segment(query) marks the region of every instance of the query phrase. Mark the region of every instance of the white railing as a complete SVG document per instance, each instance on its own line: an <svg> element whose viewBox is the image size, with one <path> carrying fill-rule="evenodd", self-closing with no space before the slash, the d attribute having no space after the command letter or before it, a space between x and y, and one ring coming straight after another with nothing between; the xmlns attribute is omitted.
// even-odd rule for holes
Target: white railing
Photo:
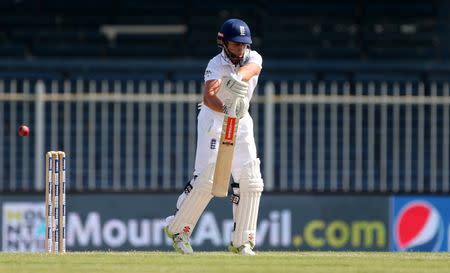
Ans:
<svg viewBox="0 0 450 273"><path fill-rule="evenodd" d="M266 190L289 191L424 192L446 192L450 191L449 176L450 161L449 130L450 95L448 83L356 83L268 82L258 87L252 103L251 111L255 124L255 136L261 157ZM68 156L69 188L76 191L95 190L180 190L190 178L195 154L196 134L196 109L203 86L200 82L98 81L80 79L75 81L34 81L0 80L0 191L43 190L43 159L46 150L64 150ZM29 138L19 138L15 130L21 122L30 125L32 132Z"/></svg>

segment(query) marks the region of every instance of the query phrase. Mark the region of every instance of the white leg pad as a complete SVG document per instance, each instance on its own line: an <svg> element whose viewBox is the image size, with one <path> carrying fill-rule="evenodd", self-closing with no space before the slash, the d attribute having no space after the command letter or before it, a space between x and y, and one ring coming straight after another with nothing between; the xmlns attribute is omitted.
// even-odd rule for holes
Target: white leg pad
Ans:
<svg viewBox="0 0 450 273"><path fill-rule="evenodd" d="M259 209L260 197L264 186L260 171L260 162L258 158L245 165L241 172L241 176L239 180L239 187L234 187L233 189L234 195L232 200L233 202L233 215L235 226L232 236L232 240L233 246L238 247L242 246L245 243L250 243L252 247L255 245L257 218Z"/></svg>
<svg viewBox="0 0 450 273"><path fill-rule="evenodd" d="M179 196L177 203L177 211L174 217L168 217L169 221L168 226L169 231L175 234L183 232L186 233L191 234L199 218L213 196L211 193L214 165L214 163L209 165L205 170L200 173L196 179L191 182L192 189L190 191L186 190Z"/></svg>

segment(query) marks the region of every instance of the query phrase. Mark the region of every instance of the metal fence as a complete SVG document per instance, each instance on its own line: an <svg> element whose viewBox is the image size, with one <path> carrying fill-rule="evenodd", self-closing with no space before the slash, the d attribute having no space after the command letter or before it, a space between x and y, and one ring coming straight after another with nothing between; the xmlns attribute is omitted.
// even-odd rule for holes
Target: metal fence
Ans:
<svg viewBox="0 0 450 273"><path fill-rule="evenodd" d="M255 134L267 191L360 192L449 192L450 145L449 120L450 102L449 83L393 82L312 82L289 81L268 82L259 84L252 102L251 113L255 122ZM26 80L4 79L0 81L0 191L42 191L44 183L43 162L46 150L63 150L67 153L68 190L91 191L180 190L191 177L195 152L197 104L200 100L203 83L194 81L91 80L85 79L59 81L55 80ZM31 127L31 135L25 138L17 137L17 128L22 123Z"/></svg>

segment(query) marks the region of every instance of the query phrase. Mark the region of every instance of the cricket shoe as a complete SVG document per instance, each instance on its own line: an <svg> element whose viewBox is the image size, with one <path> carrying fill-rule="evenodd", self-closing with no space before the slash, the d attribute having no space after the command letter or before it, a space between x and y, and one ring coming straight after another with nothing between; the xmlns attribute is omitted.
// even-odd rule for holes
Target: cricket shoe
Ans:
<svg viewBox="0 0 450 273"><path fill-rule="evenodd" d="M236 247L231 243L228 248L229 251L233 253L239 254L243 256L254 256L256 255L254 251L252 249L252 245L249 243L245 243L239 247Z"/></svg>
<svg viewBox="0 0 450 273"><path fill-rule="evenodd" d="M168 226L166 226L165 228L164 226L164 231L168 237L172 239L173 240L173 244L172 245L175 250L180 253L185 254L193 254L193 250L190 243L189 237L189 233L184 232L178 233L175 234L169 231Z"/></svg>

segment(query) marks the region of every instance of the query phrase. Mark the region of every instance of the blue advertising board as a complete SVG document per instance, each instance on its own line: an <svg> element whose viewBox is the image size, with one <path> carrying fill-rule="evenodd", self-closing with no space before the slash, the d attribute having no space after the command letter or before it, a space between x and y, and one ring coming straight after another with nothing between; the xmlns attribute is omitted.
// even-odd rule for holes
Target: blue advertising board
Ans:
<svg viewBox="0 0 450 273"><path fill-rule="evenodd" d="M345 251L387 251L389 247L389 196L328 195L264 194L261 200L257 231L257 250L267 250L296 251L300 250ZM120 251L134 250L141 251L154 250L171 251L171 240L164 234L165 218L173 213L178 194L171 194L121 193L119 194L72 194L68 195L67 218L67 251L115 250ZM0 219L2 251L44 251L45 220L45 209L42 195L9 195L0 197ZM230 236L233 226L231 201L227 198L215 198L211 202L196 225L191 241L195 251L215 250L225 251L231 240Z"/></svg>
<svg viewBox="0 0 450 273"><path fill-rule="evenodd" d="M391 231L390 250L395 251L423 251L425 252L450 251L450 241L449 237L450 227L450 197L446 196L416 196L396 196L392 197L391 208Z"/></svg>

